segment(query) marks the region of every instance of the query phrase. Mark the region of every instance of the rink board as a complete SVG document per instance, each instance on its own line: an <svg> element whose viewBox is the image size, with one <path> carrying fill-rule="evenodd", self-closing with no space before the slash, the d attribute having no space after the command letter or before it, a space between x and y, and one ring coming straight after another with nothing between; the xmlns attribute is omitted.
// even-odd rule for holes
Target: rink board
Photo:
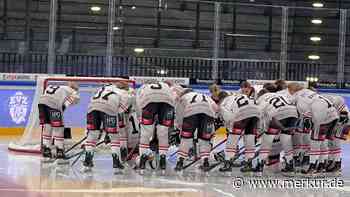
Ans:
<svg viewBox="0 0 350 197"><path fill-rule="evenodd" d="M2 114L2 118L0 120L0 135L22 135L24 128L28 121L31 110L31 106L33 101L34 93L34 84L19 85L21 84L10 85L11 83L4 85L0 85L0 114ZM86 91L80 91L81 99L78 105L70 107L65 111L64 118L65 126L68 127L73 128L74 133L77 135L81 134L84 129L86 124L86 120L87 106L93 93ZM209 90L207 89L207 85L196 85L191 87L196 91L207 94L209 94ZM346 91L334 90L330 93L335 93L339 91L340 93L345 99L348 106L350 105L350 94ZM223 86L223 89L227 91L233 91L237 90L238 86Z"/></svg>

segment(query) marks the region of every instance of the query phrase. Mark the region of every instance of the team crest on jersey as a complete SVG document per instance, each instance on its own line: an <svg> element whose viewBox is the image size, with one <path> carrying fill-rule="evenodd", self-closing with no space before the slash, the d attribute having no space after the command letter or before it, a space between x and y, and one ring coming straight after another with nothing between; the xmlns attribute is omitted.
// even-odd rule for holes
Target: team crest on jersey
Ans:
<svg viewBox="0 0 350 197"><path fill-rule="evenodd" d="M12 121L16 123L17 124L21 124L19 123L25 122L25 118L27 114L28 108L28 97L23 94L24 93L19 91L14 94L14 95L10 97L9 106L9 111Z"/></svg>

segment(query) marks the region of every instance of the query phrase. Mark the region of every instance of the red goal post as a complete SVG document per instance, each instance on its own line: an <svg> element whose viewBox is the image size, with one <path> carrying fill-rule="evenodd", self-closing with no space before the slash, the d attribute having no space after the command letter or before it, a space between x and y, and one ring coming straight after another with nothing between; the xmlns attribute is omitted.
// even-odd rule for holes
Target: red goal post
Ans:
<svg viewBox="0 0 350 197"><path fill-rule="evenodd" d="M120 78L116 78L108 77L110 78L102 77L64 77L58 76L60 77L38 77L37 81L30 115L22 137L18 141L14 142L10 142L8 148L10 151L26 153L32 153L41 154L41 148L42 142L41 135L42 129L39 124L39 120L38 103L40 97L43 93L46 88L49 84L54 82L57 83L69 82L70 81L76 82L80 85L85 84L91 84L102 85L107 83L124 82L128 83L130 87L136 89L136 84L135 80L132 80Z"/></svg>

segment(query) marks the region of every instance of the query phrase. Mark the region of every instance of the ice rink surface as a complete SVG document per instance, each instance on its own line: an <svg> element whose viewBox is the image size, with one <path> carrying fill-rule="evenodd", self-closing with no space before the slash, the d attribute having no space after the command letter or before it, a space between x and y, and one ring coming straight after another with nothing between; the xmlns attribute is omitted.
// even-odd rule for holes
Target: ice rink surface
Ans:
<svg viewBox="0 0 350 197"><path fill-rule="evenodd" d="M171 170L167 170L166 174L162 176L159 172L147 173L141 175L133 170L127 169L123 175L114 175L112 171L112 165L111 156L104 154L97 154L95 158L95 167L93 172L87 174L81 172L81 161L72 167L68 166L63 166L57 167L51 164L42 164L39 156L31 155L26 155L8 152L7 147L9 141L0 141L0 197L113 197L200 197L252 197L256 196L269 197L345 197L350 196L350 144L343 145L343 169L342 176L337 179L344 181L345 186L343 187L321 189L313 188L296 189L288 188L254 188L248 185L243 185L241 189L235 189L232 183L241 177L245 180L255 179L254 177L244 176L240 173L238 167L231 175L220 173L215 169L207 175L195 170L196 168L187 169L182 175L177 174ZM263 178L285 180L292 178L284 177L269 170L267 174L273 178L265 177ZM329 180L333 180L335 177L325 177Z"/></svg>

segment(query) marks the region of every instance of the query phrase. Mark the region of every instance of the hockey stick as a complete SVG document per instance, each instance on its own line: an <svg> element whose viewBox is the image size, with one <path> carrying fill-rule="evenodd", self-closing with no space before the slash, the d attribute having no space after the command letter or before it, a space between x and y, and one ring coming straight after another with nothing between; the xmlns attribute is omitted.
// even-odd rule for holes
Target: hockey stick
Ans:
<svg viewBox="0 0 350 197"><path fill-rule="evenodd" d="M200 160L200 158L196 158L196 159L183 167L183 170L186 169L191 166L195 163ZM212 151L227 141L227 138L225 139L213 147L210 152ZM239 136L238 142L240 140L242 136Z"/></svg>
<svg viewBox="0 0 350 197"><path fill-rule="evenodd" d="M246 151L242 149L245 149L244 145L243 148L242 146L239 150L239 153L236 155L235 156L233 161L229 161L232 163L234 162L242 156L245 152ZM223 161L219 161L211 165L208 171L210 171L216 167L224 162L224 159ZM254 157L250 159L253 160L258 157L260 150L258 150L257 152L256 150ZM257 148L261 146L261 144L257 144L255 147Z"/></svg>
<svg viewBox="0 0 350 197"><path fill-rule="evenodd" d="M78 154L78 158L77 156L76 158L71 165L72 168L79 159L85 152L85 150L84 150ZM76 155L75 154L75 156L76 156Z"/></svg>
<svg viewBox="0 0 350 197"><path fill-rule="evenodd" d="M73 167L75 164L79 159L86 151L85 148L83 150L69 157L68 159L70 159L74 157L78 156L73 162L71 166ZM104 139L103 141L100 141L100 142L96 144L95 148L104 143L105 143Z"/></svg>
<svg viewBox="0 0 350 197"><path fill-rule="evenodd" d="M194 160L188 164L183 167L183 171L184 170L188 168L194 164L201 159L199 158L198 158ZM222 141L213 147L211 150L212 151L221 145L225 142L227 141L225 140Z"/></svg>
<svg viewBox="0 0 350 197"><path fill-rule="evenodd" d="M79 141L71 147L65 151L65 154L69 152L73 149L79 145L86 139L87 139L87 135Z"/></svg>
<svg viewBox="0 0 350 197"><path fill-rule="evenodd" d="M127 161L131 160L132 156L134 153L138 148L137 144L130 152L127 156L125 160L125 161L122 162L122 164L126 163Z"/></svg>

